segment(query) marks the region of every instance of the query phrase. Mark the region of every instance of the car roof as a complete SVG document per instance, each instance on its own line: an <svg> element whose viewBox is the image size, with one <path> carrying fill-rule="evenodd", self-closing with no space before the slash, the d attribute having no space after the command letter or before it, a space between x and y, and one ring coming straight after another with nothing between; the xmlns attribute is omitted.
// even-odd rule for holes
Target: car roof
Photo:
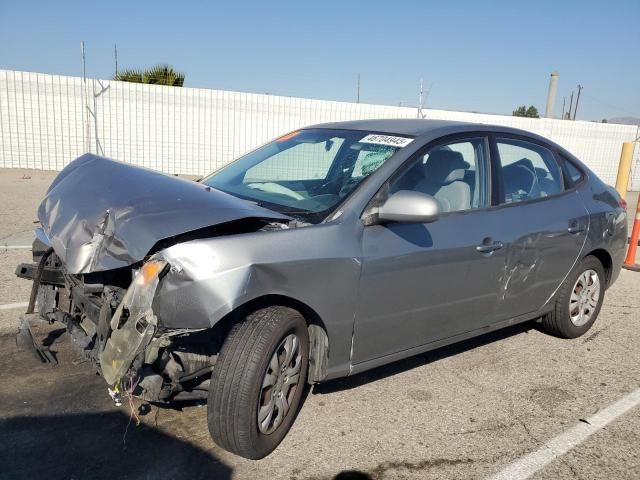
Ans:
<svg viewBox="0 0 640 480"><path fill-rule="evenodd" d="M528 137L543 139L537 135L527 131L496 125L464 122L432 119L372 119L368 120L359 120L327 123L310 126L305 128L325 128L370 131L374 132L412 136L417 137L427 135L446 135L460 132L477 131L492 131L510 133L529 136Z"/></svg>

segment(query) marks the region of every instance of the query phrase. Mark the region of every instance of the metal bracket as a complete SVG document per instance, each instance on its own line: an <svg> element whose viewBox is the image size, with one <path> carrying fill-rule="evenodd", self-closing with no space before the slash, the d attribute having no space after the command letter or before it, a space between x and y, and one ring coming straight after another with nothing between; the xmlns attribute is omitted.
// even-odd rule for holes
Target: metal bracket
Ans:
<svg viewBox="0 0 640 480"><path fill-rule="evenodd" d="M35 313L25 314L20 316L20 322L18 328L18 333L16 337L16 344L19 349L25 351L30 351L39 360L43 363L49 363L56 366L58 362L54 354L46 346L37 344L33 336L31 329L30 320L39 318L39 314Z"/></svg>

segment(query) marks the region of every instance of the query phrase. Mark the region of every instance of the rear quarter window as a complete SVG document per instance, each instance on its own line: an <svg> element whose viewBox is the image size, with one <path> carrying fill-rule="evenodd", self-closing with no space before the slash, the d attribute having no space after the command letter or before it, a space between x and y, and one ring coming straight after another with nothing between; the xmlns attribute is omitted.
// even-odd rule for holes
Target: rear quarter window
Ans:
<svg viewBox="0 0 640 480"><path fill-rule="evenodd" d="M565 169L566 173L567 187L571 188L575 186L581 182L584 177L584 173L576 166L569 160L562 156L561 156Z"/></svg>

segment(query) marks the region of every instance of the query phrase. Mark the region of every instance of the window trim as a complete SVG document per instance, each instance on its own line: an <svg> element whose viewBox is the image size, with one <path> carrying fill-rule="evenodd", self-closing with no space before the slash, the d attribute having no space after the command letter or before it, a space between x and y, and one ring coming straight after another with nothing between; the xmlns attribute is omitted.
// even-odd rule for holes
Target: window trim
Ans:
<svg viewBox="0 0 640 480"><path fill-rule="evenodd" d="M557 198L574 192L584 183L586 176L581 168L578 168L583 175L581 183L570 188L566 188L564 181L566 174L562 159L559 156L558 148L554 146L534 138L518 134L503 132L492 132L489 136L494 152L492 156L496 161L492 170L493 178L493 184L497 186L498 191L493 196L497 203L491 208L508 208L519 205L539 202ZM502 166L497 146L498 138L502 138L518 140L530 143L544 148L550 151L560 170L563 176L563 187L566 189L561 192L546 196L510 203L505 203L504 181L504 177L502 173Z"/></svg>
<svg viewBox="0 0 640 480"><path fill-rule="evenodd" d="M464 215L476 212L485 211L492 208L492 185L493 181L492 166L492 154L490 138L491 132L485 131L472 131L470 132L460 132L443 136L433 140L427 143L421 147L409 157L400 165L396 169L384 182L367 203L361 212L359 217L365 226L369 226L378 225L368 223L365 219L370 216L369 211L380 206L382 200L381 196L388 196L388 188L391 183L413 166L413 164L429 150L440 145L444 145L454 143L460 143L466 140L482 138L484 142L485 150L486 155L482 162L484 171L482 175L484 179L485 189L485 206L449 212L441 212L440 217L451 215Z"/></svg>

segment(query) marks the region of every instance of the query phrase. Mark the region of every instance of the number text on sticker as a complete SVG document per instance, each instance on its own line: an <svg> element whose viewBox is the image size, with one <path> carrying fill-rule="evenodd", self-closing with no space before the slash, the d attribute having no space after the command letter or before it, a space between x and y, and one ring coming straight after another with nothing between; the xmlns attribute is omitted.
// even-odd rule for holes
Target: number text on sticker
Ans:
<svg viewBox="0 0 640 480"><path fill-rule="evenodd" d="M411 143L414 139L402 137L389 135L379 134L369 134L359 141L361 143L365 143L376 144L399 147L401 148L406 146Z"/></svg>

